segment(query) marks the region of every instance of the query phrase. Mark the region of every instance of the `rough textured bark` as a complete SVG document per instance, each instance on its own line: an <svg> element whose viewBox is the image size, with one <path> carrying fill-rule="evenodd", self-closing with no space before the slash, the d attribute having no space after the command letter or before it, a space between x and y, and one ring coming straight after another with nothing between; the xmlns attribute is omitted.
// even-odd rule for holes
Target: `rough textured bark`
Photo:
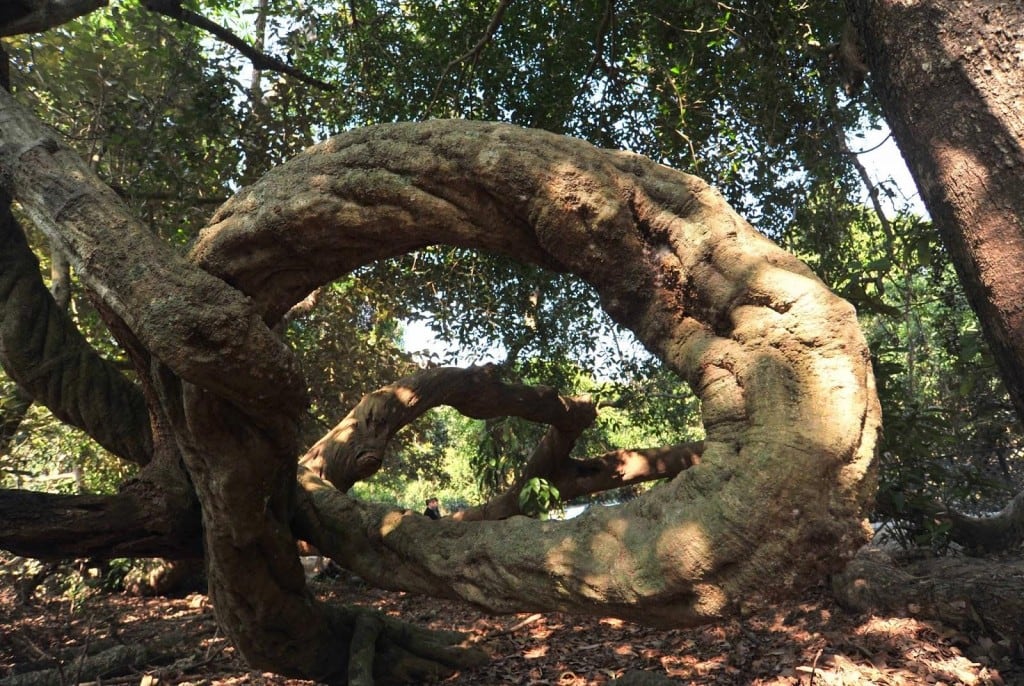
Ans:
<svg viewBox="0 0 1024 686"><path fill-rule="evenodd" d="M182 508L180 502L146 482L135 482L115 496L82 495L78 496L62 495L19 490L0 490L0 546L15 554L42 559L65 559L77 557L95 557L99 558L164 556L180 558L197 557L202 554L199 510Z"/></svg>
<svg viewBox="0 0 1024 686"><path fill-rule="evenodd" d="M564 502L580 496L653 480L673 477L699 463L704 447L703 441L689 443L646 449L618 449L592 458L567 460L558 465L551 475L545 475L558 489Z"/></svg>
<svg viewBox="0 0 1024 686"><path fill-rule="evenodd" d="M5 93L0 93L0 175L27 212L60 246L124 338L144 349L162 455L167 435L187 468L201 505L211 598L227 635L254 667L336 682L365 673L365 642L374 642L373 672L411 679L425 665L457 664L469 655L430 638L318 604L309 594L295 551L292 528L376 584L466 598L495 610L572 609L676 626L714 620L751 592L782 595L837 568L865 538L861 512L873 491L871 467L880 420L868 355L852 306L831 294L805 266L753 230L702 182L632 154L601 151L579 141L504 125L460 121L374 127L334 137L274 171L220 210L186 262L157 242L87 170ZM433 243L487 249L578 274L596 287L608 311L666 361L700 395L707 434L701 464L634 502L562 523L538 523L518 516L499 522L436 522L357 502L303 470L301 491L296 488L296 425L305 394L294 360L268 327L316 287L372 260Z"/></svg>
<svg viewBox="0 0 1024 686"><path fill-rule="evenodd" d="M41 229L57 243L97 298L101 313L140 365L151 406L150 418L155 428L154 461L162 475L173 471L179 457L189 471L203 514L203 531L211 597L224 630L253 666L326 681L343 681L348 670L356 625L365 611L349 611L316 603L307 589L289 524L295 488L297 419L305 404L305 389L294 358L242 294L181 259L129 214L123 204L95 178L89 169L6 92L0 90L0 181ZM455 638L386 622L376 641L372 670L379 683L416 680L480 660L477 652L454 647Z"/></svg>
<svg viewBox="0 0 1024 686"><path fill-rule="evenodd" d="M1024 4L1015 1L989 0L966 2L959 0L847 0L847 6L863 40L873 90L937 228L949 250L972 307L976 312L1019 416L1024 421L1024 192L1024 51Z"/></svg>
<svg viewBox="0 0 1024 686"><path fill-rule="evenodd" d="M578 273L596 286L607 309L680 373L701 396L707 437L702 464L634 503L562 523L535 524L517 517L504 522L446 523L431 530L426 520L355 502L311 477L304 480L313 501L302 535L374 583L442 595L455 594L495 610L556 607L584 612L613 612L643 621L677 625L708 621L752 589L771 594L819 577L862 541L856 514L871 494L870 465L879 418L866 351L851 307L828 292L806 267L760 236L703 183L631 154L602 152L578 141L506 126L471 122L433 122L362 129L326 141L272 172L220 209L192 251L198 264L242 289L271 320L314 287L368 261L438 241L492 250Z"/></svg>
<svg viewBox="0 0 1024 686"><path fill-rule="evenodd" d="M44 404L62 421L82 429L112 453L142 466L151 460L152 446L147 409L140 390L118 370L94 351L42 282L38 264L10 210L9 200L0 189L0 362L9 376L31 397Z"/></svg>
<svg viewBox="0 0 1024 686"><path fill-rule="evenodd" d="M195 382L273 425L280 410L290 415L305 402L305 390L294 356L253 310L247 299L229 286L188 263L144 227L74 152L57 142L59 135L43 126L7 92L0 89L0 161L5 171L5 184L37 227L58 245L83 282L113 315L123 321L146 349L184 381Z"/></svg>
<svg viewBox="0 0 1024 686"><path fill-rule="evenodd" d="M357 481L368 478L381 467L388 442L402 428L434 407L446 405L456 408L464 415L480 419L502 416L516 416L533 421L555 425L567 431L588 427L597 415L590 400L561 397L553 388L509 384L501 381L498 367L488 365L466 369L446 367L425 370L399 380L364 397L343 420L307 451L299 462L345 492Z"/></svg>
<svg viewBox="0 0 1024 686"><path fill-rule="evenodd" d="M898 564L882 551L868 548L861 552L842 573L834 576L832 586L837 599L846 606L857 611L893 613L939 620L952 626L983 631L995 639L1008 639L1016 646L1024 632L1024 596L1020 592L1020 581L1024 568L1019 560L989 560L955 557L931 558Z"/></svg>

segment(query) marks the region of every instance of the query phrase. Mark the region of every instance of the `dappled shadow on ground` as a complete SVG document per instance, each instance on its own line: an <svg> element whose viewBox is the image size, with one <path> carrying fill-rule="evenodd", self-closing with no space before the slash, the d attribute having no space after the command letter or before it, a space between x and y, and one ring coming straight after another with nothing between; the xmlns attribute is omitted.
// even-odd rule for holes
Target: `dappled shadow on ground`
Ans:
<svg viewBox="0 0 1024 686"><path fill-rule="evenodd" d="M463 604L365 588L357 581L316 582L316 592L334 601L370 606L413 623L467 632L494 657L485 667L453 675L445 684L492 686L497 684L579 686L608 683L629 670L648 670L687 684L821 685L880 684L1024 684L1023 667L984 649L992 644L922 620L855 615L838 608L823 591L812 592L801 602L750 613L747 617L693 630L657 630L613 619L587 619L558 614L488 617ZM0 684L16 672L61 666L53 683L150 684L252 684L302 686L310 683L247 670L217 629L209 603L201 593L178 598L144 598L95 592L78 597L36 595L30 603L19 603L12 587L0 586ZM117 645L153 646L142 662L97 680L79 678L82 653L95 654Z"/></svg>

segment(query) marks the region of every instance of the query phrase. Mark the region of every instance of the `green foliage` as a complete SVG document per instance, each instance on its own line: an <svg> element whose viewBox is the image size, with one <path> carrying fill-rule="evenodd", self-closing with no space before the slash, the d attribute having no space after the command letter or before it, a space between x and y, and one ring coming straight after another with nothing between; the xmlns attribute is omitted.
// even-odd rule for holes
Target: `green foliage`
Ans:
<svg viewBox="0 0 1024 686"><path fill-rule="evenodd" d="M0 452L0 488L19 488L64 493L113 493L122 482L137 472L135 466L115 459L82 432L59 422L44 408L34 405L29 410L7 450ZM1 375L3 382L1 388L9 394L14 387Z"/></svg>
<svg viewBox="0 0 1024 686"><path fill-rule="evenodd" d="M472 461L477 478L477 490L486 498L503 492L513 484L519 471L526 463L532 450L542 434L542 428L517 418L500 418L483 422L476 452Z"/></svg>
<svg viewBox="0 0 1024 686"><path fill-rule="evenodd" d="M316 295L316 304L309 312L292 320L287 329L287 339L296 351L305 371L312 399L307 439L311 441L316 439L348 413L362 397L390 381L414 372L416 368L400 346L401 334L397 318L404 312L394 309L400 306L396 301L373 291L366 282L353 276L323 287Z"/></svg>
<svg viewBox="0 0 1024 686"><path fill-rule="evenodd" d="M521 511L527 516L546 518L549 512L560 509L560 494L557 488L546 479L534 477L526 481L520 491L518 500Z"/></svg>
<svg viewBox="0 0 1024 686"><path fill-rule="evenodd" d="M413 435L398 447L394 454L388 457L388 466L370 479L356 484L351 490L357 497L422 511L427 498L437 497L445 514L482 501L476 485L476 475L469 457L472 453L475 421L464 417L450 408L442 407L432 411L430 416L421 420L422 430L409 432Z"/></svg>
<svg viewBox="0 0 1024 686"><path fill-rule="evenodd" d="M224 172L239 165L235 108L230 77L204 56L204 47L198 32L166 21L132 3L122 3L88 15L42 34L18 37L11 42L12 85L46 121L55 126L82 155L154 228L179 244L191 238L215 206L208 201L228 197L232 175Z"/></svg>
<svg viewBox="0 0 1024 686"><path fill-rule="evenodd" d="M881 489L901 491L909 501L928 498L971 512L998 509L1009 493L1021 488L1020 473L999 462L1000 455L1017 450L1022 441L1015 425L1013 409L995 369L994 362L979 333L976 318L967 305L953 269L926 225L909 227L895 253L902 268L902 281L897 283L892 306L901 308L902 318L877 318L869 332L877 364L886 431ZM930 255L927 261L921 259L922 249Z"/></svg>

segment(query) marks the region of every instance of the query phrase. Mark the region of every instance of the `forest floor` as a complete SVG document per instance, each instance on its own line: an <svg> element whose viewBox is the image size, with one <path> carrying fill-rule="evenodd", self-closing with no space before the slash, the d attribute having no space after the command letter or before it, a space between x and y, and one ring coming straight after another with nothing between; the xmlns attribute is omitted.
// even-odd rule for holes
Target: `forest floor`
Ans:
<svg viewBox="0 0 1024 686"><path fill-rule="evenodd" d="M494 657L486 666L452 676L442 683L463 686L578 686L608 683L628 671L646 670L685 684L802 685L919 684L1024 685L1024 665L1013 661L990 640L912 618L859 615L843 611L821 588L800 601L755 612L744 618L690 630L658 630L610 618L579 618L560 614L488 616L464 604L366 588L356 581L315 581L314 590L329 601L370 606L407 621L440 629L454 629L472 634ZM97 686L228 685L304 686L311 683L248 670L218 629L207 597L197 593L175 598L147 598L92 590L56 593L40 588L29 602L20 602L8 578L0 574L0 686L21 682L13 675L57 666L41 683L59 684L92 683ZM138 653L130 667L98 677L84 673L82 656L134 646L150 647Z"/></svg>

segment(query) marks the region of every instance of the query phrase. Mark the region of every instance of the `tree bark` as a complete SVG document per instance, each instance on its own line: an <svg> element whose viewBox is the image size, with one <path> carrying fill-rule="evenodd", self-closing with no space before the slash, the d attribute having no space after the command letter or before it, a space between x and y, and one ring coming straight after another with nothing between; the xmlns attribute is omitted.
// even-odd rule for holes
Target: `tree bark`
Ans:
<svg viewBox="0 0 1024 686"><path fill-rule="evenodd" d="M748 592L783 593L835 568L863 540L857 514L873 492L870 467L879 425L868 357L852 308L828 292L806 267L755 232L703 183L634 155L598 151L586 144L537 131L469 121L370 127L344 134L311 149L273 171L220 209L193 249L193 260L247 293L270 321L319 284L375 259L436 242L487 249L577 273L596 286L607 309L688 381L701 398L707 435L702 463L644 497L607 513L593 512L569 522L537 524L515 517L503 522L431 523L416 515L391 512L346 498L311 475L302 477L309 498L300 530L315 545L375 584L440 595L457 595L495 611L554 608L610 613L648 622L679 625L711 620Z"/></svg>
<svg viewBox="0 0 1024 686"><path fill-rule="evenodd" d="M502 383L495 365L465 369L445 367L420 371L363 397L353 410L305 454L299 463L344 492L356 482L370 477L382 467L388 443L399 430L433 408L446 404L476 419L513 416L552 425L509 491L486 503L454 514L455 521L501 519L522 513L518 493L527 479L540 476L554 483L564 502L580 496L663 478L670 478L699 462L703 442L649 449L611 451L591 459L571 459L569 455L577 438L597 417L597 407L587 398L565 398L551 388Z"/></svg>
<svg viewBox="0 0 1024 686"><path fill-rule="evenodd" d="M116 368L96 353L43 284L38 263L10 210L9 198L0 188L0 363L11 378L32 398L44 404L61 420L85 431L101 445L123 459L141 465L150 462L153 448L146 405L139 389Z"/></svg>
<svg viewBox="0 0 1024 686"><path fill-rule="evenodd" d="M466 369L446 367L425 370L399 380L363 397L345 418L307 451L299 462L343 491L347 491L357 481L369 478L381 467L388 442L401 429L434 407L446 405L456 408L464 415L479 419L503 416L515 416L560 427L568 431L585 428L596 418L596 411L590 400L561 397L553 388L509 384L502 381L497 366L486 365Z"/></svg>
<svg viewBox="0 0 1024 686"><path fill-rule="evenodd" d="M194 558L202 555L199 509L191 509L151 483L136 480L116 495L62 495L19 490L0 490L0 547L15 554L40 559L65 559L77 557L93 557L98 558L163 556L177 558Z"/></svg>
<svg viewBox="0 0 1024 686"><path fill-rule="evenodd" d="M704 447L703 441L646 449L618 449L589 459L570 459L560 464L548 478L559 491L564 502L580 496L665 478L671 478L699 463Z"/></svg>
<svg viewBox="0 0 1024 686"><path fill-rule="evenodd" d="M58 26L80 16L84 16L108 4L108 0L7 0L0 9L0 36L7 36L39 32Z"/></svg>
<svg viewBox="0 0 1024 686"><path fill-rule="evenodd" d="M293 354L253 310L249 301L229 285L190 265L132 216L123 203L74 152L59 142L59 135L41 124L6 91L0 89L0 165L5 172L6 191L15 197L35 225L57 244L84 284L113 316L123 321L141 344L184 381L194 382L240 406L269 425L277 422L279 411L289 416L306 403L305 386Z"/></svg>
<svg viewBox="0 0 1024 686"><path fill-rule="evenodd" d="M847 6L864 44L874 92L935 224L947 248L992 350L1020 421L1024 421L1024 195L1024 56L1020 47L1024 37L1024 3L1002 0L915 0L847 0Z"/></svg>
<svg viewBox="0 0 1024 686"><path fill-rule="evenodd" d="M282 165L220 209L185 262L158 244L54 137L40 128L6 93L0 93L0 174L29 214L57 241L125 338L145 349L161 447L168 433L190 475L202 508L210 593L221 625L252 666L332 682L365 673L365 640L375 642L374 674L414 677L422 664L450 666L470 657L442 641L419 641L413 632L317 604L306 589L291 528L359 573L381 585L469 599L493 610L570 609L674 626L714 621L754 591L768 597L792 592L842 565L867 536L861 515L873 492L872 468L880 417L868 355L852 306L835 296L801 263L746 225L707 184L632 154L603 151L576 140L505 125L463 121L373 127L337 136ZM268 327L314 288L363 264L435 242L491 250L577 274L596 287L607 310L691 385L701 399L706 437L701 463L636 501L557 524L515 517L499 522L435 522L357 502L303 470L301 491L296 490L297 419L304 403L304 385L292 357Z"/></svg>
<svg viewBox="0 0 1024 686"><path fill-rule="evenodd" d="M1017 645L1024 632L1024 596L1020 592L1020 579L1024 572L1024 567L1019 560L1000 560L952 557L930 558L899 564L879 549L867 548L854 558L845 570L833 578L832 587L836 597L844 606L858 611L889 613L933 619L964 629L981 630L996 640L1007 639Z"/></svg>

